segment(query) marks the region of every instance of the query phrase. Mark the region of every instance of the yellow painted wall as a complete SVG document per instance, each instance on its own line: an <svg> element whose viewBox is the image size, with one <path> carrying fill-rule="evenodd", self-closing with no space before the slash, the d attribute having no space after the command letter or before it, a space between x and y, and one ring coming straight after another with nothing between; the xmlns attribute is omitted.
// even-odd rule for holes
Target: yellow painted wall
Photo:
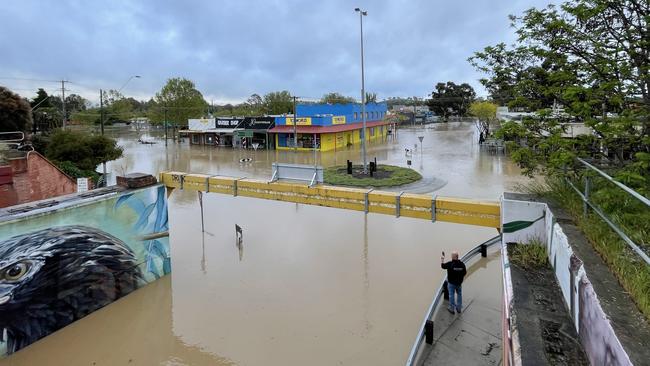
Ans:
<svg viewBox="0 0 650 366"><path fill-rule="evenodd" d="M321 151L327 151L343 149L347 148L348 140L352 145L361 144L361 129L356 130L335 133L331 133L321 134ZM379 126L372 128L367 128L367 132L366 137L367 141L381 141L387 137L388 126ZM275 144L277 150L294 150L290 147L279 147L278 145L279 141L277 133L275 136ZM300 148L298 150L310 150L312 149ZM370 133L372 129L373 134Z"/></svg>
<svg viewBox="0 0 650 366"><path fill-rule="evenodd" d="M335 148L336 133L328 133L326 134L322 134L320 135L321 143L321 151L328 151L336 149Z"/></svg>

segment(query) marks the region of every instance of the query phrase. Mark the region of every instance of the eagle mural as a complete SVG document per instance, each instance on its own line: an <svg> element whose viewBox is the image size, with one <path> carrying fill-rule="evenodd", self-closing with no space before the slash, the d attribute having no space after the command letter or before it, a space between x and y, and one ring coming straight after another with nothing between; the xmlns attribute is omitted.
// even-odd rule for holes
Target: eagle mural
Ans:
<svg viewBox="0 0 650 366"><path fill-rule="evenodd" d="M44 229L13 237L0 243L0 341L6 342L7 352L10 354L116 300L141 286L144 280L134 254L123 241L98 229L82 226L64 226Z"/></svg>

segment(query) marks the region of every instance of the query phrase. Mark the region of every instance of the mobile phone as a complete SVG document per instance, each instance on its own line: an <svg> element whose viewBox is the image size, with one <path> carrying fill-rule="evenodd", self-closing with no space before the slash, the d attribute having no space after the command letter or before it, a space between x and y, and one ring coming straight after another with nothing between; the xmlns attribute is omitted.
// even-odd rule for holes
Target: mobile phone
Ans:
<svg viewBox="0 0 650 366"><path fill-rule="evenodd" d="M442 252L442 256L444 257L445 256L445 252L443 250Z"/></svg>

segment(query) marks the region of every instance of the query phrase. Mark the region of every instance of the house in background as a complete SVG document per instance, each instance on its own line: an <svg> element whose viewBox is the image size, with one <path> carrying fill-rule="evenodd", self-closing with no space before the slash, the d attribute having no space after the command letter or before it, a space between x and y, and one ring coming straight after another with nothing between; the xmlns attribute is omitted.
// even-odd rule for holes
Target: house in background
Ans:
<svg viewBox="0 0 650 366"><path fill-rule="evenodd" d="M21 151L13 149L0 151L0 208L36 201L73 193L77 191L76 180L67 175L42 155L35 151Z"/></svg>

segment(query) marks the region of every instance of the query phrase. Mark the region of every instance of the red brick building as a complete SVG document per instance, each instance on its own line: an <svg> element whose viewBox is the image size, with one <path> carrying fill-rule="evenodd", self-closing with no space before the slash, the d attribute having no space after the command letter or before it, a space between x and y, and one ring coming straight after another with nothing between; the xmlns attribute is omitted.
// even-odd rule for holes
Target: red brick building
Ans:
<svg viewBox="0 0 650 366"><path fill-rule="evenodd" d="M0 208L59 196L76 192L77 186L75 180L64 173L48 160L36 151L30 151L21 156L15 157L8 159L8 165L0 166Z"/></svg>

